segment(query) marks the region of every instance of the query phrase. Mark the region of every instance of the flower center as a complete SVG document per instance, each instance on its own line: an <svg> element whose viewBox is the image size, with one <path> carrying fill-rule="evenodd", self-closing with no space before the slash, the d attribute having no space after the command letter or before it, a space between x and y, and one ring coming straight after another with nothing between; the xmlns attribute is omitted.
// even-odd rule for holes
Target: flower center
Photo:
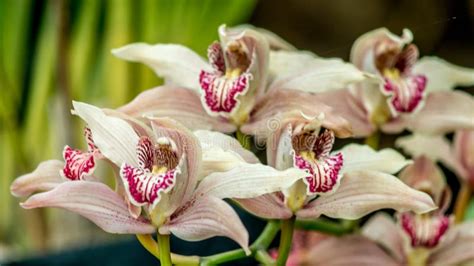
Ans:
<svg viewBox="0 0 474 266"><path fill-rule="evenodd" d="M403 229L409 236L411 240L411 245L414 247L421 247L432 248L436 246L439 242L441 238L449 228L450 222L450 218L442 215L418 215L410 213L403 213L401 216L401 225Z"/></svg>

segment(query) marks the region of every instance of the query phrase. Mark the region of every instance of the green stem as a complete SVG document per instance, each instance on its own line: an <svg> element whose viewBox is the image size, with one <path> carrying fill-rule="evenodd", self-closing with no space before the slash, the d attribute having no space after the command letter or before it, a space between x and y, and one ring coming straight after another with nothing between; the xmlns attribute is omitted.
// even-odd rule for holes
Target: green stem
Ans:
<svg viewBox="0 0 474 266"><path fill-rule="evenodd" d="M256 258L260 251L265 251L271 243L275 237L279 230L279 221L269 221L264 229L260 235L249 248L252 253ZM229 251L201 258L201 265L214 265L236 260L247 257L243 249L237 249L235 250Z"/></svg>
<svg viewBox="0 0 474 266"><path fill-rule="evenodd" d="M236 137L239 142L244 148L249 150L251 148L250 137L247 135L241 132L239 128L236 133Z"/></svg>
<svg viewBox="0 0 474 266"><path fill-rule="evenodd" d="M465 213L469 203L469 201L471 197L472 192L470 187L468 183L466 182L462 182L460 190L457 196L454 210L455 218L456 223L461 223L464 219Z"/></svg>
<svg viewBox="0 0 474 266"><path fill-rule="evenodd" d="M257 251L254 256L256 260L264 265L275 265L275 260L264 250L257 250Z"/></svg>
<svg viewBox="0 0 474 266"><path fill-rule="evenodd" d="M305 230L317 231L337 236L349 233L351 232L354 226L354 223L339 223L330 221L326 221L321 219L315 220L297 220L295 224L296 228L300 229Z"/></svg>
<svg viewBox="0 0 474 266"><path fill-rule="evenodd" d="M379 147L380 137L380 133L379 131L375 131L372 135L368 136L365 140L365 144L369 146L375 150L377 150Z"/></svg>
<svg viewBox="0 0 474 266"><path fill-rule="evenodd" d="M162 266L171 266L172 264L171 260L170 245L170 235L164 235L158 234L158 244L159 248L160 260Z"/></svg>
<svg viewBox="0 0 474 266"><path fill-rule="evenodd" d="M292 218L285 220L282 221L281 227L281 231L280 244L278 254L277 265L281 266L285 266L289 255L292 242L292 240L294 229L295 221L295 217L292 217Z"/></svg>

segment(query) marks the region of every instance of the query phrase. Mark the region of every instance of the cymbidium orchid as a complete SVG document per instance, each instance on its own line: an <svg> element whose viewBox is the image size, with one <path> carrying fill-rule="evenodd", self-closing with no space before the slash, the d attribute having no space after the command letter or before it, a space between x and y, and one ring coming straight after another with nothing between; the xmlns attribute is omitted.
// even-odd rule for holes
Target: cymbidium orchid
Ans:
<svg viewBox="0 0 474 266"><path fill-rule="evenodd" d="M405 152L414 156L425 156L434 161L439 161L455 173L461 183L461 188L457 196L455 211L457 222L462 220L469 201L474 190L474 130L460 130L455 132L452 144L443 135L436 135L432 136L419 134L415 134L397 139L396 145L402 148Z"/></svg>
<svg viewBox="0 0 474 266"><path fill-rule="evenodd" d="M355 41L351 51L351 61L355 66L364 71L375 75L379 78L379 82L364 83L352 87L352 91L358 98L358 102L363 105L370 123L388 133L397 133L406 128L413 131L427 133L443 133L461 129L474 128L474 100L472 96L462 91L451 91L457 86L469 86L474 85L474 70L453 65L441 59L434 57L424 57L419 60L419 52L417 46L412 44L413 36L410 30L405 29L401 37L395 35L384 28L365 33Z"/></svg>
<svg viewBox="0 0 474 266"><path fill-rule="evenodd" d="M440 208L432 212L425 214L401 213L397 214L398 224L394 223L387 215L381 214L375 215L364 227L362 234L380 243L389 253L397 264L420 265L456 265L474 261L474 253L472 247L474 243L474 223L469 221L454 226L452 217L444 214L451 200L449 188L447 187L443 173L429 158L422 156L416 159L414 164L408 167L400 174L400 178L410 186L428 192Z"/></svg>
<svg viewBox="0 0 474 266"><path fill-rule="evenodd" d="M309 52L285 51L294 48L272 33L261 29L245 26L229 28L224 25L219 28L220 42L215 42L208 47L208 63L198 55L184 46L173 44L160 44L152 45L141 43L131 44L113 51L114 55L127 60L144 63L152 68L157 74L165 79L165 85L142 93L131 103L122 107L121 111L131 115L143 115L168 116L176 119L192 129L214 129L223 132L231 132L246 122L256 102L272 96L269 92L277 89L300 90L327 90L339 88L368 79L370 77L353 66L338 59L328 59L318 58ZM274 52L270 49L283 49ZM281 99L272 98L274 102Z"/></svg>
<svg viewBox="0 0 474 266"><path fill-rule="evenodd" d="M82 152L75 150L73 156L69 156L71 149L66 147L64 153L65 162L54 160L43 163L32 173L18 178L11 186L12 193L16 196L29 196L32 192L47 191L30 196L22 205L24 208L59 207L78 213L91 220L104 230L111 233L142 234L149 234L157 231L161 235L173 234L186 240L195 241L219 235L230 237L238 243L248 252L248 233L235 212L222 198L241 198L254 197L267 193L282 190L292 185L295 181L304 177L305 173L298 169L279 171L267 166L261 165L249 151L244 150L236 140L222 134L203 131L194 134L176 121L166 118L134 118L113 110L103 110L91 105L75 102L73 112L84 120L88 125L87 136L89 152ZM91 161L95 154L100 154L101 158L106 160L118 175L116 192L94 179L88 180L96 161ZM233 160L224 167L212 161L214 151ZM208 134L212 134L214 142L206 142ZM218 146L223 142L227 143L225 147ZM202 139L203 150L199 139Z"/></svg>
<svg viewBox="0 0 474 266"><path fill-rule="evenodd" d="M421 213L429 211L435 207L430 197L405 185L392 175L407 165L409 161L392 149L387 149L377 152L366 146L354 144L348 145L339 151L331 152L336 137L345 137L350 136L345 119L334 114L318 113L317 107L321 105L315 99L314 103L316 108L306 114L295 110L277 114L270 119L268 115L277 109L284 111L283 103L278 103L278 108L273 109L275 103L267 102L258 105L257 113L253 115L254 119L242 128L244 133L257 135L257 139L265 140L267 145L267 164L281 170L295 167L306 171L306 178L298 181L290 188L279 193L268 194L254 199L237 200L245 209L259 216L271 219L288 219L295 215L301 218L315 218L324 215L334 218L357 219L373 211L383 208L393 208L399 210L413 210ZM277 124L264 126L269 120Z"/></svg>

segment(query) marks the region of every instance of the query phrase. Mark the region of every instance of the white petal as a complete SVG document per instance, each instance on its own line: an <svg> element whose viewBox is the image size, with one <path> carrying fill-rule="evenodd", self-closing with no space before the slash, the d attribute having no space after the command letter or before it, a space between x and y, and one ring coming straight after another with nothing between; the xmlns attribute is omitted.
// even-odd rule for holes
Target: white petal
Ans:
<svg viewBox="0 0 474 266"><path fill-rule="evenodd" d="M345 62L340 59L326 59L314 57L310 60L311 54L304 52L277 51L271 53L270 65L274 61L276 61L277 66L272 67L274 72L275 77L268 90L277 88L284 89L295 89L310 92L322 92L330 90L343 88L349 84L359 82L373 78L372 75L367 74L359 70L353 65Z"/></svg>
<svg viewBox="0 0 474 266"><path fill-rule="evenodd" d="M426 90L427 92L441 90L451 90L458 86L469 86L474 85L474 69L466 68L454 65L440 58L434 57L424 57L415 64L413 71L418 74L422 74L426 76L428 80Z"/></svg>
<svg viewBox="0 0 474 266"><path fill-rule="evenodd" d="M166 83L178 85L193 89L199 91L200 87L199 82L199 74L201 70L212 71L211 66L197 54L188 48L181 45L173 44L161 44L151 45L144 43L134 43L111 51L116 56L123 59L134 62L140 62L145 64L153 69L157 75L164 78Z"/></svg>
<svg viewBox="0 0 474 266"><path fill-rule="evenodd" d="M138 161L136 153L136 148L139 140L138 136L130 125L122 119L106 115L101 109L89 104L73 101L74 113L81 117L87 124L90 129L91 129L94 142L104 156L120 167L123 163L127 163L133 166L138 166Z"/></svg>
<svg viewBox="0 0 474 266"><path fill-rule="evenodd" d="M248 244L249 238L248 233L236 213L227 203L220 199L213 197L203 197L194 202L188 207L178 211L170 221L159 229L160 233L165 234L170 232L182 239L190 241L198 241L216 236L225 236L230 238L237 242L249 254Z"/></svg>
<svg viewBox="0 0 474 266"><path fill-rule="evenodd" d="M23 175L14 180L10 188L12 194L16 197L23 197L28 196L35 192L42 191L47 191L52 189L66 180L60 176L60 172L64 166L64 162L57 160L49 160L39 164L37 168L32 172L28 174Z"/></svg>
<svg viewBox="0 0 474 266"><path fill-rule="evenodd" d="M307 176L306 172L295 168L291 168L284 171L278 171L271 167L259 164L242 164L229 171L221 173L214 173L204 178L198 187L196 193L221 198L253 198L265 194L283 190L291 186L296 181Z"/></svg>
<svg viewBox="0 0 474 266"><path fill-rule="evenodd" d="M366 145L350 144L340 150L343 154L344 165L342 171L344 173L348 173L360 170L371 170L389 173L395 173L410 163L412 162L404 158L401 154L394 150L389 148L383 149L379 151L376 151Z"/></svg>
<svg viewBox="0 0 474 266"><path fill-rule="evenodd" d="M359 171L357 172L347 173L342 180L340 186L336 192L330 195L321 196L307 205L301 210L297 212L297 216L303 218L316 218L323 214L332 218L357 219L377 210L389 208L399 211L413 211L419 213L425 213L437 208L429 195L411 188L394 176L376 171Z"/></svg>

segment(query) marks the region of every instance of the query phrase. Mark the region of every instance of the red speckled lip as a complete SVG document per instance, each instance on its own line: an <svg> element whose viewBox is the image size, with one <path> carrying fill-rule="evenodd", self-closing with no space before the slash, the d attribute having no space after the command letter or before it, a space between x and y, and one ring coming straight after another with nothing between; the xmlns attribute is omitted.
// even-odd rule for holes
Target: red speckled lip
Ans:
<svg viewBox="0 0 474 266"><path fill-rule="evenodd" d="M424 98L424 94L427 82L427 78L423 75L404 76L399 79L393 79L385 78L385 82L382 90L385 95L389 95L388 103L393 113L396 115L399 113L410 113L416 110Z"/></svg>
<svg viewBox="0 0 474 266"><path fill-rule="evenodd" d="M61 175L66 178L73 181L78 180L83 180L85 176L92 174L95 168L96 163L92 152L83 152L79 150L74 149L66 145L63 151L63 157L65 161L65 165L61 172Z"/></svg>
<svg viewBox="0 0 474 266"><path fill-rule="evenodd" d="M440 215L432 216L425 216L417 215L410 213L403 213L401 216L401 225L403 229L410 237L411 241L411 245L414 247L419 247L419 246L431 248L436 246L439 242L441 238L449 228L450 221L449 217L444 216Z"/></svg>

